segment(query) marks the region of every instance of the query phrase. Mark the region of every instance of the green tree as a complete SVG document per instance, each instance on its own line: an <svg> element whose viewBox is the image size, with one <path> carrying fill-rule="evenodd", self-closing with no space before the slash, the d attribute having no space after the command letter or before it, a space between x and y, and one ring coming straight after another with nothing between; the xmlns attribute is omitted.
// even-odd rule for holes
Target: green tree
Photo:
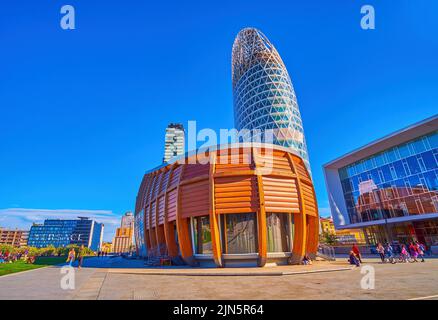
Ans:
<svg viewBox="0 0 438 320"><path fill-rule="evenodd" d="M326 244L329 245L336 245L337 243L336 235L328 232L323 232L323 233L320 240L321 240L321 242Z"/></svg>

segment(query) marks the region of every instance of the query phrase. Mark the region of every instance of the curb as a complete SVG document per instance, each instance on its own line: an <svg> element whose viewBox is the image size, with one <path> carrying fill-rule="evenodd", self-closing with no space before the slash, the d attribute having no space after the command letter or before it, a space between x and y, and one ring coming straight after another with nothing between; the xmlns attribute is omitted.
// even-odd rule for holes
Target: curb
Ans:
<svg viewBox="0 0 438 320"><path fill-rule="evenodd" d="M346 271L354 269L350 267L342 267L344 268L328 269L321 269L305 271L298 271L266 272L245 272L223 273L212 272L200 273L181 272L179 273L167 273L163 271L161 272L139 272L125 271L127 272L119 271L116 272L109 270L108 273L117 274L146 275L154 275L177 276L219 276L224 277L228 276L232 277L239 276L279 276L298 275L303 274L324 273L331 272Z"/></svg>

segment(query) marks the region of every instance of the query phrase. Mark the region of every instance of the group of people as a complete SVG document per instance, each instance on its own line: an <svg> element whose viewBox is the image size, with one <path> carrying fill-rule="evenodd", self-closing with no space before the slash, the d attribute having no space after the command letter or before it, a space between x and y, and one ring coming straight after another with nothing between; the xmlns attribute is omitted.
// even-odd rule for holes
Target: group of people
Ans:
<svg viewBox="0 0 438 320"><path fill-rule="evenodd" d="M412 241L409 245L401 244L401 245L398 251L399 257L400 262L407 262L411 260L414 262L418 262L418 259L421 258L421 262L425 262L424 256L426 249L425 245L417 241ZM395 250L391 244L387 243L385 247L379 242L376 247L376 250L380 257L382 262L386 262L387 258L390 262L395 263Z"/></svg>
<svg viewBox="0 0 438 320"><path fill-rule="evenodd" d="M81 269L83 263L84 255L84 245L80 245L82 246L79 248L77 255L76 252L72 247L68 253L66 262L72 267L75 260L79 261L78 262L78 269Z"/></svg>
<svg viewBox="0 0 438 320"><path fill-rule="evenodd" d="M398 244L396 248L388 242L384 247L381 242L376 245L376 251L379 255L382 263L390 262L391 263L397 263L396 256L398 253L398 262L418 262L421 258L421 262L425 262L424 256L426 249L425 245L417 241L413 241L408 245L403 244L399 245ZM355 265L359 267L362 262L361 254L358 246L354 244L350 252L348 260L350 264Z"/></svg>
<svg viewBox="0 0 438 320"><path fill-rule="evenodd" d="M7 251L3 252L5 253L1 252L0 253L0 263L11 263L21 259L21 254L13 254Z"/></svg>
<svg viewBox="0 0 438 320"><path fill-rule="evenodd" d="M28 252L26 251L24 254L20 252L16 253L12 253L8 251L4 251L6 252L0 252L0 263L12 263L20 260L23 259L27 262L29 263L33 263L34 259L35 258L33 257L28 256ZM32 260L33 258L33 261L30 260Z"/></svg>
<svg viewBox="0 0 438 320"><path fill-rule="evenodd" d="M103 257L108 255L109 254L105 251L98 251L97 257L98 256L99 257Z"/></svg>

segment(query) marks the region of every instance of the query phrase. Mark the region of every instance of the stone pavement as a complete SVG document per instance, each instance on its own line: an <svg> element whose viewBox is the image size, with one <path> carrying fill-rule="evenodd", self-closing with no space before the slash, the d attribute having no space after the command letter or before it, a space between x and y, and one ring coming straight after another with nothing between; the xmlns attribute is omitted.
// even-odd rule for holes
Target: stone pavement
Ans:
<svg viewBox="0 0 438 320"><path fill-rule="evenodd" d="M375 290L361 290L361 268L351 268L342 257L335 262L317 262L311 266L290 266L255 268L228 268L224 269L200 268L144 268L142 260L126 260L119 257L115 258L86 258L83 269L75 271L75 290L61 290L60 282L64 274L60 274L61 266L56 266L0 277L0 299L181 299L345 299L438 299L438 259L430 259L426 263L388 264L378 263L377 259L365 259L365 265L375 267Z"/></svg>

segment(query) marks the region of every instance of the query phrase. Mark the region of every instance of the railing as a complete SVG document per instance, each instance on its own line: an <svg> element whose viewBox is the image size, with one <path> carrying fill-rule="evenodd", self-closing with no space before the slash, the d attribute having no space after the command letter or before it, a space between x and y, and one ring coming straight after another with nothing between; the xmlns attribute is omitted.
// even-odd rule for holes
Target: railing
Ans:
<svg viewBox="0 0 438 320"><path fill-rule="evenodd" d="M165 258L169 258L168 255L167 246L164 244L160 244L149 250L148 251L147 256L147 260L145 264L151 266L156 266L160 265L160 261Z"/></svg>
<svg viewBox="0 0 438 320"><path fill-rule="evenodd" d="M324 244L319 244L318 247L317 256L323 259L331 261L335 261L336 260L335 256L335 252L334 248L328 245Z"/></svg>

